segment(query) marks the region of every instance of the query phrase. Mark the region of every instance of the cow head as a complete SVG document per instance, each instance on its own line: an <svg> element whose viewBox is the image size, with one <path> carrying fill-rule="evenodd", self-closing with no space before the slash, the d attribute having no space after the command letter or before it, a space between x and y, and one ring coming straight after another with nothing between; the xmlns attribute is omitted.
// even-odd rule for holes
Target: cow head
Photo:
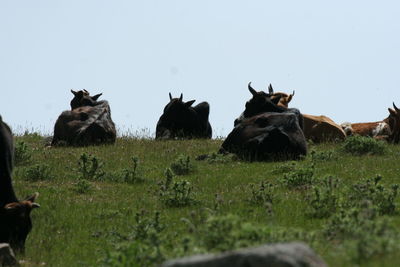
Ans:
<svg viewBox="0 0 400 267"><path fill-rule="evenodd" d="M390 108L388 108L388 110L390 114L388 118L389 120L389 126L391 130L390 141L393 143L399 143L400 139L400 108L399 110L393 102L393 105L394 109Z"/></svg>
<svg viewBox="0 0 400 267"><path fill-rule="evenodd" d="M81 107L86 106L95 106L99 103L97 102L98 98L103 94L101 93L94 96L90 96L89 92L88 91L84 89L79 91L75 91L71 89L71 93L75 96L74 97L70 102L71 110Z"/></svg>
<svg viewBox="0 0 400 267"><path fill-rule="evenodd" d="M268 87L269 93L269 97L273 100L277 98L279 98L279 101L277 105L283 107L288 108L288 105L291 101L295 93L295 91L291 94L280 92L275 93L271 84L270 83Z"/></svg>
<svg viewBox="0 0 400 267"><path fill-rule="evenodd" d="M243 112L244 117L250 117L259 114L263 112L280 112L284 111L284 107L279 107L278 104L280 101L281 97L282 96L278 95L272 99L271 94L268 94L262 91L258 92L254 89L252 88L251 83L250 81L248 85L248 90L249 90L253 97L248 101L246 102L244 114ZM271 91L272 87L270 87Z"/></svg>
<svg viewBox="0 0 400 267"><path fill-rule="evenodd" d="M192 100L185 102L183 100L183 94L181 94L179 98L173 98L170 92L169 94L170 102L165 106L164 111L164 115L166 119L171 120L184 120L186 114L192 112L192 110L193 112L192 105L195 101L196 100Z"/></svg>
<svg viewBox="0 0 400 267"><path fill-rule="evenodd" d="M28 235L32 228L32 224L30 216L31 211L36 208L40 207L40 204L35 203L35 199L38 197L38 193L36 193L22 201L9 203L0 209L0 242L10 243L12 248L18 251L24 251L25 242Z"/></svg>

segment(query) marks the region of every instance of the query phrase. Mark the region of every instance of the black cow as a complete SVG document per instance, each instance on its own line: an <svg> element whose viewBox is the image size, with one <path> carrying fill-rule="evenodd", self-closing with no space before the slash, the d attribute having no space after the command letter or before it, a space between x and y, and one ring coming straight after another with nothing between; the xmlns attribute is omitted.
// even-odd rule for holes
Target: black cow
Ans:
<svg viewBox="0 0 400 267"><path fill-rule="evenodd" d="M7 124L3 122L0 115L0 243L9 243L14 250L24 251L25 241L32 228L32 224L30 214L33 209L40 206L34 202L38 195L37 193L29 197L22 201L18 200L14 191L12 184L11 176L13 167L13 162L14 150L13 139L11 131Z"/></svg>
<svg viewBox="0 0 400 267"><path fill-rule="evenodd" d="M54 127L54 134L52 142L52 146L61 145L70 145L75 146L94 145L110 143L114 143L116 139L116 134L115 125L111 118L111 112L110 107L107 101L96 101L102 94L91 96L89 94L86 90L76 92L72 90L70 91L75 95L71 102L72 111L64 111L58 118Z"/></svg>
<svg viewBox="0 0 400 267"><path fill-rule="evenodd" d="M253 97L248 101L247 101L245 106L245 110L234 122L235 127L239 123L244 119L266 112L270 112L287 113L285 112L294 113L298 118L299 124L302 130L303 128L303 122L304 120L302 115L298 109L294 108L288 108L277 105L280 102L282 95L274 95L271 84L269 87L269 92L268 94L262 91L257 92L256 90L251 87L251 82L248 83L248 89L251 93Z"/></svg>
<svg viewBox="0 0 400 267"><path fill-rule="evenodd" d="M203 102L193 107L192 106L195 100L184 102L182 101L183 97L182 93L179 98L172 98L171 93L169 93L170 101L165 107L163 113L159 119L156 129L156 139L195 138L211 138L212 134L212 129L208 120L209 116L209 105L207 102Z"/></svg>
<svg viewBox="0 0 400 267"><path fill-rule="evenodd" d="M271 160L298 159L302 155L306 155L307 151L307 144L302 130L303 126L303 117L299 110L282 107L277 105L281 97L271 98L270 95L263 92L258 92L253 89L249 83L248 88L254 97L247 102L245 110L239 118L235 120L235 126L222 145L220 151L234 153L247 160Z"/></svg>
<svg viewBox="0 0 400 267"><path fill-rule="evenodd" d="M95 106L103 103L105 101L99 101L98 103L97 99L103 94L101 93L94 96L90 96L90 93L85 89L79 91L75 91L71 89L72 94L73 92L74 98L70 101L71 110L81 107L86 106Z"/></svg>

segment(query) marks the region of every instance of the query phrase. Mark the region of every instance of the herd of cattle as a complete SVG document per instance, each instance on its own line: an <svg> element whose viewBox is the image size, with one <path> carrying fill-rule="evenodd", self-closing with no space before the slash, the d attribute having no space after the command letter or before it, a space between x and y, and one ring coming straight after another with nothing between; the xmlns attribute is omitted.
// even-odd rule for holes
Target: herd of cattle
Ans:
<svg viewBox="0 0 400 267"><path fill-rule="evenodd" d="M343 140L350 135L362 135L384 140L393 143L398 143L400 139L400 111L393 102L393 108L388 108L389 116L382 121L366 123L346 123L340 126L326 116L316 116L303 114L297 109L288 107L294 95L274 91L270 84L268 92L256 91L249 82L248 89L253 97L246 103L244 112L234 121L234 127L221 146L219 153L234 153L246 160L258 160L297 159L307 153L307 140L319 142ZM107 101L97 101L102 94L91 96L87 90L75 91L71 90L74 96L70 103L72 109L62 112L55 124L51 146L76 146L114 143L116 139L116 132L115 125L111 118L111 110ZM11 176L12 172L14 148L12 132L0 115L0 243L8 243L17 251L23 250L26 238L32 227L30 216L31 210L40 206L35 202L37 193L20 202L16 196L12 184ZM209 122L209 104L205 101L193 107L194 100L184 102L182 93L179 98L174 98L169 94L170 101L165 107L156 127L156 139L212 138L212 128Z"/></svg>

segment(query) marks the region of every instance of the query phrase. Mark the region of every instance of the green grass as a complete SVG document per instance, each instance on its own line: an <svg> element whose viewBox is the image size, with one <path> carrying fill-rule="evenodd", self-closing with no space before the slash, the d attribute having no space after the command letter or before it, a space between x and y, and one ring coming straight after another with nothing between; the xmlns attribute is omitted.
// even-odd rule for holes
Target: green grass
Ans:
<svg viewBox="0 0 400 267"><path fill-rule="evenodd" d="M366 261L357 256L356 240L328 240L322 233L331 217L321 219L310 217L306 199L313 191L313 186L319 186L318 180L331 175L340 179L339 191L343 202L350 186L365 178L372 178L379 174L384 178L380 183L387 188L392 184L399 183L400 146L386 145L386 154L357 156L343 152L339 144L311 145L310 150L316 151L304 160L295 163L295 168L305 168L314 164L314 184L291 189L279 182L284 176L288 162L256 162L250 163L236 160L206 161L195 161L197 156L218 151L222 140L159 141L129 138L119 138L115 145L77 148L45 148L42 138L37 135L25 135L15 139L25 142L31 155L29 162L14 169L14 183L18 196L22 198L34 192L39 192L40 209L33 211L32 216L34 227L27 240L25 256L19 255L25 266L40 266L44 263L48 266L97 266L105 263L108 253L121 253L129 258L136 255L132 249L127 252L121 247L136 242L144 252L166 258L173 258L207 251L210 239L219 237L210 234L214 232L207 227L215 219L221 228L227 218L237 218L231 232L224 233L229 242L210 251L217 252L219 247L232 248L293 239L305 240L332 266L351 266L358 264L369 266L394 266L400 259L400 254L390 250L371 254ZM187 155L194 166L193 171L186 175L173 177L177 181L188 181L193 188L194 204L179 207L167 206L160 197L160 182L165 180L164 171L182 155ZM78 161L83 153L94 156L105 165L101 168L105 173L101 181L89 180L91 187L87 192L79 193L76 189L80 177ZM138 234L136 218L136 213L144 213L143 217L151 224L156 211L160 211L160 221L164 228L161 233L150 229L150 237L141 239L131 237ZM138 157L138 168L144 179L141 183L126 183L108 179L112 174L132 167L132 157ZM251 183L256 190L263 181L274 184L272 204L249 202L252 195ZM28 179L25 169L39 165L49 165L51 179ZM396 230L400 222L398 210L392 215L379 215L374 220L387 219ZM154 242L160 242L159 256L154 250ZM249 238L254 228L259 234ZM399 205L397 197L394 202Z"/></svg>

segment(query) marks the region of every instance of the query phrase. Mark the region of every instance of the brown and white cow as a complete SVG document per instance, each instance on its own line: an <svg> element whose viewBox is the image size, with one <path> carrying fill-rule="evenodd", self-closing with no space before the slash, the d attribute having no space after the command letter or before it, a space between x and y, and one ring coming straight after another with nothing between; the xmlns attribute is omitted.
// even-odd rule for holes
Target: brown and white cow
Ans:
<svg viewBox="0 0 400 267"><path fill-rule="evenodd" d="M9 243L13 250L24 251L25 241L32 228L32 224L30 216L31 211L40 206L35 201L38 195L37 193L29 197L22 201L18 200L14 191L11 177L13 166L14 147L12 134L10 129L7 124L3 122L0 115L0 243Z"/></svg>
<svg viewBox="0 0 400 267"><path fill-rule="evenodd" d="M400 135L400 111L393 102L394 109L388 108L389 113L388 117L381 121L374 122L360 123L343 123L342 126L347 135L356 135L367 136L372 137L378 139L382 139L392 143L399 143Z"/></svg>
<svg viewBox="0 0 400 267"><path fill-rule="evenodd" d="M303 132L307 140L311 140L316 143L329 141L344 140L346 136L346 134L342 128L331 119L329 117L322 115L318 116L306 114L303 114L304 122ZM280 92L274 93L271 83L268 88L271 99L279 98L279 102L278 105L287 108L289 103L292 99L294 95L294 91L289 95L285 93Z"/></svg>

